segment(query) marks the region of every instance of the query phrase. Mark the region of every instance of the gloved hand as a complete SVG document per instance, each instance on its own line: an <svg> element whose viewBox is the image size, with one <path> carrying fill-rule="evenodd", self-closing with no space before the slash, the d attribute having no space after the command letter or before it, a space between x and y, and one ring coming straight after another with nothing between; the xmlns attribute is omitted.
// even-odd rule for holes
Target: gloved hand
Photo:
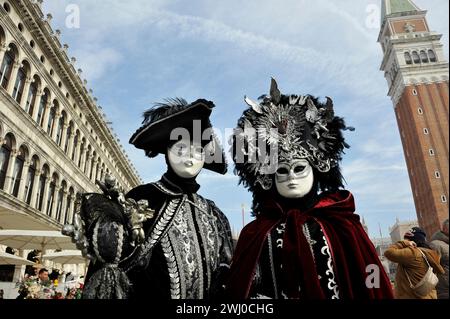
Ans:
<svg viewBox="0 0 450 319"><path fill-rule="evenodd" d="M88 253L89 243L87 238L85 232L84 222L82 221L81 217L77 211L74 217L74 224L67 224L63 226L62 230L62 234L68 236L72 237L72 242L75 243L77 248L81 251L83 256L89 259L93 259L93 256Z"/></svg>

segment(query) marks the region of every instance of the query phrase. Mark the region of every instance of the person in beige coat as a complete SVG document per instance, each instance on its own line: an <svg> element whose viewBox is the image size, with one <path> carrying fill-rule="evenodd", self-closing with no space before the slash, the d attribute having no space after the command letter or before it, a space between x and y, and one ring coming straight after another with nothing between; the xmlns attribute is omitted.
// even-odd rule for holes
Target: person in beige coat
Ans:
<svg viewBox="0 0 450 319"><path fill-rule="evenodd" d="M416 285L424 276L428 269L428 265L421 252L422 251L425 255L430 265L433 269L434 273L439 274L443 274L444 270L440 264L440 256L426 244L426 235L424 231L418 227L414 227L411 231L406 233L403 241L398 242L387 249L384 254L386 258L393 262L398 263L398 267L395 282L395 299L437 299L437 293L435 288L426 296L418 296L411 287L408 277L411 281L412 285Z"/></svg>

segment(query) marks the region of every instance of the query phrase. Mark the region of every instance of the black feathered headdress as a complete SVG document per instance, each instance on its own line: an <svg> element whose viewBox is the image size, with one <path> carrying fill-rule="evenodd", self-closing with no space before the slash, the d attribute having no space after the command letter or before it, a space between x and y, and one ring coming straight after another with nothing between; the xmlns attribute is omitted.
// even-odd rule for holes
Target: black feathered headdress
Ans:
<svg viewBox="0 0 450 319"><path fill-rule="evenodd" d="M339 166L344 149L349 147L345 142L342 131L355 129L346 127L344 120L334 115L333 102L329 97L325 103L320 103L318 99L309 95L283 95L278 88L276 81L272 79L270 94L261 96L257 102L246 97L245 101L249 106L240 119L234 133L232 143L232 152L236 174L240 176L240 181L253 192L258 186L265 190L272 189L273 176L277 168L277 163L298 159L307 159L315 170L319 188L323 191L336 190L343 187L343 180Z"/></svg>
<svg viewBox="0 0 450 319"><path fill-rule="evenodd" d="M173 99L168 99L163 103L158 103L152 108L144 112L143 126L136 131L130 139L130 143L136 147L144 150L147 156L151 157L155 157L159 154L165 154L169 146L176 141L171 139L171 135L174 130L180 128L186 129L189 132L191 139L196 138L204 145L212 142L212 149L214 153L206 161L204 168L223 174L227 172L227 165L224 152L220 142L213 133L211 123L209 118L215 106L213 102L201 99L189 104L187 101L181 98L175 98ZM197 122L200 126L195 127L194 122Z"/></svg>

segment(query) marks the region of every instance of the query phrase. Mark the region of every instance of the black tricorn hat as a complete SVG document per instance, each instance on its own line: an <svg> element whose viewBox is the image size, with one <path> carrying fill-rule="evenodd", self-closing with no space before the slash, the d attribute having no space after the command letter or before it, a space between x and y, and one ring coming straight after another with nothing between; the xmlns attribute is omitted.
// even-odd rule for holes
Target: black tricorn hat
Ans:
<svg viewBox="0 0 450 319"><path fill-rule="evenodd" d="M134 133L129 142L139 149L143 149L148 157L155 157L159 154L165 154L168 147L176 141L171 139L171 135L174 130L178 128L186 129L189 133L191 138L199 139L203 146L212 142L212 148L216 154L220 153L220 157L220 161L212 161L207 159L203 168L222 174L227 173L227 165L223 149L217 137L213 134L211 122L209 118L215 106L213 102L201 99L189 104L186 100L179 98L174 99L168 99L163 103L158 103L152 108L144 112L144 117L143 126ZM194 126L194 121L200 124L200 129ZM213 156L217 160L219 156Z"/></svg>

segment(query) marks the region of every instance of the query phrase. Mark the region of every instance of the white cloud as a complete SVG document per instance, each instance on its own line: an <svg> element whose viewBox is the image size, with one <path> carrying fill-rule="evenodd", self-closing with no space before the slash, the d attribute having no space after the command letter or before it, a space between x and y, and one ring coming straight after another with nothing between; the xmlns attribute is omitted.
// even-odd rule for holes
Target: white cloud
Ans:
<svg viewBox="0 0 450 319"><path fill-rule="evenodd" d="M347 164L343 167L343 171L345 176L350 176L358 174L360 176L361 173L370 174L381 172L399 171L404 172L406 171L406 166L402 165L394 164L385 166L377 164L374 160L361 159L357 159ZM362 180L366 180L367 176L357 178Z"/></svg>
<svg viewBox="0 0 450 319"><path fill-rule="evenodd" d="M235 1L220 4L201 1L195 5L203 15L185 14L190 11L184 8L182 3L174 1L102 1L96 2L79 0L83 24L96 27L96 32L83 32L83 36L95 43L110 38L112 34L119 41L139 41L147 31L156 28L172 37L187 38L191 40L215 43L227 43L229 47L249 55L269 58L300 69L299 77L304 81L307 73L313 71L316 82L319 73L323 82L333 82L338 86L356 95L368 97L385 93L385 82L377 67L381 60L381 49L376 42L377 30L368 29L364 24L367 17L366 9L368 4L379 3L369 0L365 3L351 1L344 1L337 3L327 0L316 1L312 7L305 2L288 1L282 4L250 2L245 5ZM120 61L117 54L106 48L102 56L106 62L94 61L81 62L96 51L81 52L80 64L85 66L86 70L93 68L90 72L88 80L95 80L103 74L108 65ZM286 29L278 30L267 27L262 22ZM297 38L283 37L287 34L296 34ZM254 26L260 26L261 33ZM272 12L282 13L277 15Z"/></svg>
<svg viewBox="0 0 450 319"><path fill-rule="evenodd" d="M372 161L379 160L377 161L381 162L381 160L390 159L397 160L403 156L403 149L401 144L388 144L382 139L374 138L368 140L364 142L360 148L364 153L366 155L372 155Z"/></svg>
<svg viewBox="0 0 450 319"><path fill-rule="evenodd" d="M320 3L324 9L328 11L332 14L336 14L347 22L349 27L358 32L360 36L365 37L369 41L373 41L373 35L369 31L368 27L363 24L366 20L360 18L364 16L367 18L367 11L360 12L360 16L351 15L353 10L349 10L349 6L342 3L342 1L338 1L339 5L336 5L336 1L325 0L321 0L317 2ZM353 2L351 6L355 6Z"/></svg>
<svg viewBox="0 0 450 319"><path fill-rule="evenodd" d="M265 35L245 30L245 25L240 27L222 22L226 17L207 18L177 13L164 9L167 5L163 5L161 1L155 1L149 4L140 1L120 2L105 1L92 3L80 2L82 18L85 24L97 26L97 32L83 32L83 36L91 42L99 42L113 35L120 41L124 38L129 40L133 38L138 39L144 35L147 28L155 27L164 32L169 32L168 36L176 36L182 39L187 38L197 41L205 41L215 43L226 43L243 54L269 57L286 65L297 67L302 71L299 75L303 77L312 71L324 81L332 81L349 90L362 95L368 95L373 94L373 76L361 75L361 70L368 62L367 50L357 51L362 41L347 42L341 47L337 47L332 50L318 50L313 47L324 41L331 40L336 36L321 33L321 29L309 30L299 30L299 37L306 35L309 39L312 34L320 41L316 43L311 42L306 45L297 41L289 41L275 34ZM327 21L326 31L330 30L335 25L343 30L336 37L343 37L349 32L357 31L360 37L373 45L374 41L358 20L345 11L348 6L339 7L328 1L319 1L312 7L299 12L299 21L303 19L302 25L314 24L315 17L309 13L319 13L326 16L332 16L335 18ZM282 16L270 16L266 20L279 24L286 18ZM102 75L94 69L104 70L102 66L96 67L94 63L88 63L89 67L94 66L93 76ZM117 61L117 56L108 55L105 51L106 64L110 60ZM378 70L374 69L370 70L374 75L378 75ZM336 14L345 22L336 21ZM250 24L253 18L249 16L247 20ZM86 55L96 53L87 50ZM356 36L352 32L352 40ZM83 56L78 60L82 61Z"/></svg>
<svg viewBox="0 0 450 319"><path fill-rule="evenodd" d="M412 196L392 105L386 96L387 85L379 68L382 57L381 47L376 42L379 29L367 29L367 4L380 4L380 0L317 0L286 0L282 2L267 0L249 1L231 0L224 2L198 0L193 2L152 0L115 1L60 0L43 2L59 21L63 21L65 4L78 3L81 8L81 30L61 30L76 41L74 53L84 71L84 77L99 84L121 64L131 67L126 83L113 82L103 90L122 90L123 98L128 103L128 85L145 81L143 75L153 76L147 90L134 91L134 106L142 110L161 95L203 96L206 89L202 76L224 76L223 83L234 82L224 87L222 95L217 97L223 104L221 121L234 124L237 118L231 118L226 103L250 89L261 89L261 76L280 74L279 81L284 90L312 88L316 91L333 93L339 114L345 116L348 124L356 127L357 132L345 134L353 148L347 152L343 173L364 214L373 214L385 218L384 222L394 215L414 215ZM237 196L240 202L249 202L249 196L242 187L236 188L238 178L230 173L224 176L207 172L198 177L200 182L208 186L202 189L218 197ZM443 45L448 48L448 0L415 0L419 6L429 10L428 17L432 29L444 33ZM103 104L106 112L115 112L114 126L119 127L125 141L136 128L136 121L126 121L139 113L126 103L111 101L110 105ZM215 48L222 58L203 56L206 67L200 68L202 75L194 74L197 66L188 64L181 58L167 60L163 49L168 43L184 57L198 52L194 48ZM129 153L146 181L157 180L165 168L164 158L149 159L129 146ZM252 68L247 73L241 65L216 65L226 60L232 55L235 61L250 59ZM167 82L180 72L181 81L175 84ZM130 54L137 60L134 64L127 59ZM152 36L161 42L154 43L149 40ZM232 209L237 212L240 204L236 204ZM234 188L232 192L225 192L224 188ZM154 68L160 71L156 78ZM207 70L212 65L215 71Z"/></svg>
<svg viewBox="0 0 450 319"><path fill-rule="evenodd" d="M113 72L115 67L121 63L123 58L119 52L113 48L103 48L99 46L92 47L94 48L80 49L74 50L74 53L77 58L77 62L79 66L83 71L83 75L82 77L87 79L90 81L100 80L103 76L109 72Z"/></svg>
<svg viewBox="0 0 450 319"><path fill-rule="evenodd" d="M364 203L363 207L366 212L372 211L379 211L383 209L389 210L394 212L404 210L408 210L413 213L411 210L412 196L409 180L407 178L407 171L406 166L401 164L377 162L376 160L358 159L346 164L343 168L343 174L348 183L348 187L354 194L357 201Z"/></svg>
<svg viewBox="0 0 450 319"><path fill-rule="evenodd" d="M368 95L373 93L374 78L361 74L361 64L367 61L358 62L360 58L352 56L357 52L346 52L342 55L335 51L318 51L311 46L309 47L296 45L276 38L260 35L227 25L219 21L191 16L182 15L166 11L154 11L152 17L148 22L153 20L156 27L166 32L171 32L182 38L190 38L198 41L219 42L224 42L241 51L242 54L255 55L262 55L299 69L303 78L307 74L314 74L316 78L320 75L322 81L332 81L344 87L355 94Z"/></svg>

